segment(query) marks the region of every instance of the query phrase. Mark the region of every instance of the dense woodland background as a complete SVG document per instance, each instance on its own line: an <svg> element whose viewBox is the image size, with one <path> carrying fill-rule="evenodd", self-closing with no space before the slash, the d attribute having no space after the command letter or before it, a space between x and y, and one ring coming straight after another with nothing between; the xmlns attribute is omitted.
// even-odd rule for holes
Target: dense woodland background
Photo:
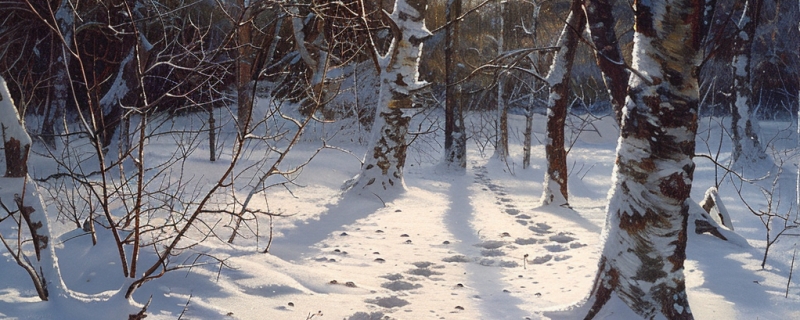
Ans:
<svg viewBox="0 0 800 320"><path fill-rule="evenodd" d="M367 47L370 33L384 51L391 35L379 9L391 11L393 1L357 1L260 1L242 14L236 1L107 1L80 3L75 9L74 31L66 33L58 28L65 22L59 14L59 1L4 1L0 40L3 44L0 69L22 114L47 115L43 121L61 126L61 119L76 121L76 112L93 113L104 120L104 131L114 132L125 115L124 106L141 105L142 94L131 85L140 82L146 96L148 112L180 112L206 110L230 103L237 76L237 59L244 59L251 69L244 71L261 85L256 93L296 100L308 99L315 69L302 61L291 26L292 15L302 16L302 31L309 48L328 52L332 57L325 82L339 90L352 90L352 80L343 87L338 84L353 76L352 66L370 59ZM496 105L497 91L491 89L498 77L498 68L479 68L488 64L512 64L508 59L499 61L497 40L502 29L506 51L554 46L569 10L569 1L546 1L508 1L501 21L498 1L463 1L463 11L480 6L465 16L460 26L456 71L462 87L461 103L471 109L490 109ZM785 118L794 113L798 84L798 30L794 23L798 10L795 2L764 0L753 50L752 88L758 99L757 115L762 118ZM704 114L728 115L732 101L733 44L743 1L716 1L714 23L709 32L701 75ZM608 98L588 40L580 43L571 82L574 109L608 110ZM421 65L421 78L434 84L428 93L434 98L443 96L445 77L444 43L445 1L431 1L425 19L428 29L437 31L425 41ZM543 108L545 96L531 75L512 71L499 76L515 79L503 98L514 108ZM633 17L630 2L614 2L615 27L625 59L630 62ZM371 101L337 101L324 106L330 117L365 116ZM546 74L553 50L549 50L530 68ZM118 76L130 84L127 93L116 92ZM40 134L48 142L54 126L46 125ZM441 99L422 99L430 107L441 107ZM121 103L113 102L109 95L119 95ZM534 64L527 58L517 64ZM367 23L360 22L362 9ZM248 32L246 40L236 36ZM538 99L524 99L533 93ZM140 66L137 72L129 63ZM135 62L128 56L135 52Z"/></svg>

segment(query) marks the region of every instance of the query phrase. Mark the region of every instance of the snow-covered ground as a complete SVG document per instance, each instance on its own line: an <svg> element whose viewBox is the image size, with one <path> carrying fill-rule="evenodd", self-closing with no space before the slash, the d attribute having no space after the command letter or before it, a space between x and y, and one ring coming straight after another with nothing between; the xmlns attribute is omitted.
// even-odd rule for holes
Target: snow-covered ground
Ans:
<svg viewBox="0 0 800 320"><path fill-rule="evenodd" d="M569 317L555 311L569 308L586 297L595 276L618 131L609 116L582 132L569 154L571 208L539 207L544 173L543 146L534 145L532 168L521 169L523 117L511 115L511 156L508 164L489 158L492 148L471 142L466 173L455 173L438 165L440 151L434 135L419 137L405 167L407 191L389 203L379 198L341 194L342 183L359 173L359 159L336 149L325 149L301 172L290 191L278 187L266 191L270 211L286 214L274 219L275 235L268 254L258 252L266 246L267 218L260 221L262 237L240 237L233 245L209 239L193 249L225 259L227 267L211 264L174 271L143 285L133 297L142 305L152 296L147 319L540 319ZM719 191L740 237L722 241L710 235L690 234L685 272L691 307L697 319L800 319L800 282L788 279L798 232L787 231L771 249L765 269L760 268L767 232L758 217L749 212L736 193L737 180L723 179ZM117 251L105 238L111 237L101 229L99 246L92 247L90 238L72 224L52 222L56 252L66 286L77 293L96 294L120 289L126 282L119 273ZM110 302L70 299L40 303L28 277L4 249L0 263L0 319L119 319L128 317ZM771 140L785 162L774 199L782 199L779 210L794 212L790 220L795 220L796 128L788 123L761 123L764 139ZM315 125L290 153L291 161L302 162L320 145L319 138L359 156L365 153L363 132L335 124ZM715 181L715 169L710 161L698 158L692 195L697 202ZM697 152L714 154L720 137L718 125L706 119L701 124ZM186 168L197 176L212 175L226 164L207 162L207 152L197 151ZM768 201L757 188L745 186L743 195L754 209L764 210ZM0 196L6 204L16 191L13 183L0 178ZM172 153L175 145L153 139L152 156ZM31 160L39 174L47 173L47 158L37 155ZM719 160L724 163L729 156L730 144L725 138ZM480 117L470 117L474 132L482 128ZM0 232L15 232L6 219ZM535 118L535 128L544 128L544 117ZM773 176L754 182L769 187ZM48 214L55 222L57 210L50 204ZM229 126L221 137L231 139L233 129ZM608 318L627 318L625 314L612 314ZM753 172L777 172L766 167Z"/></svg>

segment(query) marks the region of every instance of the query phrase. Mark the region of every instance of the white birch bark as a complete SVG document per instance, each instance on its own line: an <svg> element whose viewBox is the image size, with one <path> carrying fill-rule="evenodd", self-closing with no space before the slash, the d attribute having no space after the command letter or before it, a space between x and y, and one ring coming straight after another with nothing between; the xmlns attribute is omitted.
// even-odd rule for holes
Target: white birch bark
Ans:
<svg viewBox="0 0 800 320"><path fill-rule="evenodd" d="M504 162L506 161L509 154L508 145L508 119L507 104L504 95L507 73L501 72L498 77L497 84L496 136L496 140L494 156ZM499 29L497 41L498 47L498 56L502 55L505 49L505 34L506 30L505 25L505 9L507 5L505 0L498 0L499 14Z"/></svg>
<svg viewBox="0 0 800 320"><path fill-rule="evenodd" d="M419 62L422 50L422 41L431 35L424 23L424 15L428 0L397 0L390 18L394 25L395 38L388 54L379 59L380 75L380 88L377 108L372 130L373 137L364 160L361 173L352 181L351 190L361 194L373 194L387 201L404 190L403 169L405 163L407 146L406 138L410 117L402 110L412 107L411 94L427 84L419 80Z"/></svg>
<svg viewBox="0 0 800 320"><path fill-rule="evenodd" d="M63 284L51 240L52 239L47 218L36 186L27 175L27 164L25 163L25 170L19 175L9 176L19 182L13 190L20 190L14 193L14 200L19 210L18 214L23 215L23 220L27 223L35 248L36 260L26 259L32 270L25 270L35 274L33 281L43 300L47 300L52 296L65 296ZM19 147L17 151L23 153L20 157L26 160L32 141L25 128L7 88L5 80L0 76L0 128L2 128L2 137L6 147L4 151L8 159L8 141L15 141ZM12 202L5 198L7 206L11 206Z"/></svg>
<svg viewBox="0 0 800 320"><path fill-rule="evenodd" d="M565 146L565 125L569 100L571 71L579 36L584 30L586 23L585 15L581 0L573 0L570 12L557 44L558 51L554 57L547 78L550 86L548 102L546 139L545 140L545 149L547 165L544 179L542 199L542 205L568 206L567 171L567 154Z"/></svg>
<svg viewBox="0 0 800 320"><path fill-rule="evenodd" d="M694 165L692 158L694 153L699 91L697 69L701 60L700 49L700 30L702 18L702 2L687 0L657 0L653 1L636 1L635 6L636 18L634 39L633 66L643 76L631 75L629 83L629 95L625 104L609 202L607 222L603 234L605 242L591 296L584 306L588 309L587 320L602 314L606 303L617 299L643 318L693 319L688 302L683 271L687 236L687 224Z"/></svg>
<svg viewBox="0 0 800 320"><path fill-rule="evenodd" d="M4 176L17 178L24 177L27 173L27 160L32 141L24 127L17 110L11 97L4 79L0 76L0 137L3 141L6 167Z"/></svg>
<svg viewBox="0 0 800 320"><path fill-rule="evenodd" d="M757 25L761 4L761 0L747 0L738 24L739 31L735 39L735 53L732 61L735 99L732 109L731 131L734 148L732 154L734 163L738 164L758 162L766 159L766 154L759 140L758 133L759 129L757 120L754 113L753 107L755 103L751 85L752 53L753 39Z"/></svg>

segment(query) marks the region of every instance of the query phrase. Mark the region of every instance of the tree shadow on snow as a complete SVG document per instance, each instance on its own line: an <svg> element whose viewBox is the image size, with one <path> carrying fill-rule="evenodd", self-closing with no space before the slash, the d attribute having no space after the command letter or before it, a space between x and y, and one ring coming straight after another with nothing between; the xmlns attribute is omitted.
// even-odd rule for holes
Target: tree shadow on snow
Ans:
<svg viewBox="0 0 800 320"><path fill-rule="evenodd" d="M327 205L327 210L316 220L304 220L295 222L294 228L280 230L284 235L273 239L269 253L287 261L298 261L314 251L313 246L335 233L333 236L339 236L344 231L343 227L352 224L359 219L367 217L386 205L381 200L375 197L360 195L354 192L345 192L336 203Z"/></svg>
<svg viewBox="0 0 800 320"><path fill-rule="evenodd" d="M469 285L477 289L483 316L489 315L494 319L522 319L530 315L517 306L524 303L519 299L503 292L503 281L502 276L497 266L486 266L473 262L465 266ZM472 224L474 209L470 201L470 192L469 187L472 183L472 175L453 176L450 187L446 192L450 202L449 207L444 216L444 221L449 232L459 241L455 243L456 251L466 256L478 256L480 248L474 245L483 242Z"/></svg>

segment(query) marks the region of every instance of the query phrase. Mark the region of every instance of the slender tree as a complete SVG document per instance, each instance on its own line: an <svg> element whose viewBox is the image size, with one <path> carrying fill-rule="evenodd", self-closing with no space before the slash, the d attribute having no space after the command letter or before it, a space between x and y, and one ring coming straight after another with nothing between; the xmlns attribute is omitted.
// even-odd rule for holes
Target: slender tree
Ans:
<svg viewBox="0 0 800 320"><path fill-rule="evenodd" d="M505 162L509 154L508 139L508 119L507 104L505 98L506 76L507 72L501 72L497 80L497 107L496 140L494 156ZM510 31L506 24L509 19L506 19L507 0L498 0L497 9L498 9L499 29L497 41L498 47L498 56L502 55L505 49L506 33Z"/></svg>
<svg viewBox="0 0 800 320"><path fill-rule="evenodd" d="M734 53L732 62L735 99L731 109L731 133L734 146L732 156L735 163L741 163L742 159L748 162L753 162L766 159L766 155L758 137L758 123L755 117L753 106L755 101L751 84L751 71L753 67L752 47L754 42L755 32L759 22L760 12L762 5L762 0L747 0L744 4L743 11L738 23L738 32L734 41Z"/></svg>
<svg viewBox="0 0 800 320"><path fill-rule="evenodd" d="M404 189L403 170L406 158L407 143L406 139L410 118L403 110L412 107L412 94L427 84L418 79L419 74L418 70L423 40L431 35L425 26L424 17L427 6L427 0L396 0L393 12L389 17L394 35L394 39L387 54L382 57L377 51L377 46L372 42L372 51L380 76L380 88L375 120L372 129L373 138L366 155L360 174L352 182L351 191L361 193L374 194L386 200Z"/></svg>
<svg viewBox="0 0 800 320"><path fill-rule="evenodd" d="M586 19L581 0L573 0L571 5L570 12L557 44L558 51L553 59L547 78L550 86L550 92L548 100L547 125L545 148L547 168L545 173L542 200L543 205L568 205L567 173L567 152L565 146L565 125L569 101L570 85L570 77L576 49L579 39L586 25Z"/></svg>
<svg viewBox="0 0 800 320"><path fill-rule="evenodd" d="M458 50L459 45L458 40L459 33L458 28L459 24L457 19L461 16L462 6L462 0L447 0L446 9L446 19L447 23L445 39L445 71L446 75L445 102L445 140L444 145L445 151L445 163L456 168L466 168L466 138L463 115L463 107L461 102L460 89L460 85L456 84L457 80L457 71L456 73Z"/></svg>
<svg viewBox="0 0 800 320"><path fill-rule="evenodd" d="M538 90L531 90L529 97L529 101L525 111L525 127L523 135L524 139L523 144L523 168L530 168L531 151L533 130L533 123L534 109L537 99L534 93ZM539 46L537 34L540 23L539 18L544 0L532 1L533 7L531 14L531 25L525 31L530 37L533 47ZM538 71L545 69L542 65L543 58L541 51L528 55L534 70Z"/></svg>
<svg viewBox="0 0 800 320"><path fill-rule="evenodd" d="M703 10L703 1L683 0L635 1L634 67L642 75L631 75L629 82L629 96L624 110L605 231L606 240L591 294L585 306L588 310L586 320L603 314L604 307L612 298L623 303L644 318L693 319L687 298L683 271L687 236L686 231L691 188L694 169L693 159L697 126L698 90L697 73L700 62L701 29Z"/></svg>

